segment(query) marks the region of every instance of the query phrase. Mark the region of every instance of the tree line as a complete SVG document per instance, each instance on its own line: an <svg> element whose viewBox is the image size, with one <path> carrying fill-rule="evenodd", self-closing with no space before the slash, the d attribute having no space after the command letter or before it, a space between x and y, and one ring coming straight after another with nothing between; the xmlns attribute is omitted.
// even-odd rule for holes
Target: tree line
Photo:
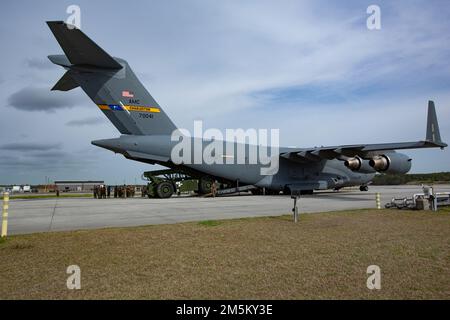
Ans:
<svg viewBox="0 0 450 320"><path fill-rule="evenodd" d="M437 172L439 173L415 174L378 174L374 177L373 181L373 185L392 185L415 184L422 184L450 183L450 172Z"/></svg>

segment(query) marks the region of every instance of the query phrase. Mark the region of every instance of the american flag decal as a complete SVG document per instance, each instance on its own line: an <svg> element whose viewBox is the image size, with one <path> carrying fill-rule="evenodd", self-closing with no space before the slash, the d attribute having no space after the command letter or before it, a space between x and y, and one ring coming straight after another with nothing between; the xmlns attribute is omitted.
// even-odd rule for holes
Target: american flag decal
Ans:
<svg viewBox="0 0 450 320"><path fill-rule="evenodd" d="M134 93L131 91L126 90L122 91L122 97L131 98L135 97L134 96Z"/></svg>

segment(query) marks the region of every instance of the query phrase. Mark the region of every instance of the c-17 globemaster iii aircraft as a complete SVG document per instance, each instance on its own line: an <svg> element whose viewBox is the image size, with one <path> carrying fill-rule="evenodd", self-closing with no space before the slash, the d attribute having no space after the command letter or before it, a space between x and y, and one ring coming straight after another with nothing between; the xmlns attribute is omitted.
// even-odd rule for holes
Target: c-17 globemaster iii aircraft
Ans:
<svg viewBox="0 0 450 320"><path fill-rule="evenodd" d="M444 148L448 145L441 141L434 103L429 100L426 134L425 140L413 142L345 145L307 148L277 148L276 154L271 153L269 158L276 161L276 168L268 173L263 170L268 164L250 162L247 153L243 161L237 161L239 150L247 152L256 150L259 155L264 151L260 144L255 145L234 141L230 143L221 141L215 157L226 161L218 161L211 163L203 161L195 161L195 150L183 150L183 161L173 161L173 151L182 139L190 147L200 145L200 152L204 152L211 140L206 141L200 138L181 136L174 140L173 133L178 129L159 105L143 86L125 60L112 57L78 29L61 21L46 22L66 55L50 55L48 59L68 70L51 90L67 91L80 86L119 131L122 135L117 138L91 141L95 145L122 154L129 159L151 164L158 164L199 179L202 186L206 182L215 180L229 185L250 186L256 191L264 189L275 194L281 191L288 194L311 193L315 190L338 189L348 186L360 186L360 191L366 191L376 172L397 173L407 173L411 167L411 158L395 151L399 149ZM163 198L170 197L174 191L174 185L165 181L158 186L158 196Z"/></svg>

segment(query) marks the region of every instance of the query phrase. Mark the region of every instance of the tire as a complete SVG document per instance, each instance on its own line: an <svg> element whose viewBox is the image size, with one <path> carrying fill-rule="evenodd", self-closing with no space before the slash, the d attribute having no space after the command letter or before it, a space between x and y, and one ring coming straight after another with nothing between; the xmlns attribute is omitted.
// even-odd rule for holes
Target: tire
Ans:
<svg viewBox="0 0 450 320"><path fill-rule="evenodd" d="M291 189L287 186L285 186L283 190L283 195L291 195L292 193Z"/></svg>
<svg viewBox="0 0 450 320"><path fill-rule="evenodd" d="M364 192L368 191L368 186L360 186L360 191Z"/></svg>
<svg viewBox="0 0 450 320"><path fill-rule="evenodd" d="M206 194L211 193L211 188L213 183L214 183L213 179L207 176L203 177L201 177L198 184L200 194Z"/></svg>
<svg viewBox="0 0 450 320"><path fill-rule="evenodd" d="M255 188L257 189L252 189L251 192L253 195L262 195L262 190L259 188Z"/></svg>
<svg viewBox="0 0 450 320"><path fill-rule="evenodd" d="M174 188L172 183L168 181L164 181L159 183L158 184L156 187L156 193L159 198L169 198L173 195L174 191Z"/></svg>

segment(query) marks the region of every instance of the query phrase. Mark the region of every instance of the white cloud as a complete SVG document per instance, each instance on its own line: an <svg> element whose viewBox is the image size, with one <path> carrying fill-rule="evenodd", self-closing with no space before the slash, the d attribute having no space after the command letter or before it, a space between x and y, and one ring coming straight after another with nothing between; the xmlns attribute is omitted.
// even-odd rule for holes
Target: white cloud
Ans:
<svg viewBox="0 0 450 320"><path fill-rule="evenodd" d="M113 23L123 17L123 3L80 1L83 30L110 53L126 59L152 94L178 125L190 128L194 119L204 119L207 126L226 127L281 127L281 140L286 144L302 146L363 142L378 142L423 138L427 99L435 99L443 138L450 137L448 95L450 87L450 36L449 7L425 1L378 1L382 11L382 31L366 30L366 3L362 1L286 1L280 2L258 1L225 1L131 2L126 7L133 16L133 24ZM64 10L42 0L42 5L31 12L23 12L19 5L9 4L0 14L0 35L5 36L19 15L23 23L2 53L8 64L3 67L0 91L4 99L25 87L37 85L50 88L62 74L64 70L24 68L23 60L38 59L61 51L41 17L48 16L65 18ZM80 104L91 108L70 107L54 113L26 113L8 108L8 117L0 118L0 142L18 141L22 133L49 142L56 135L71 152L85 147L91 149L90 140L119 135L112 125L69 127L64 124L71 120L103 116L86 97ZM107 151L100 150L95 155L102 167L93 169L96 173L101 171L105 179L118 180L132 176L138 177L147 166L124 160ZM448 151L425 161L415 161L415 168L423 172L430 168L449 170L450 166L439 159L448 158ZM285 93L286 88L295 92L297 88L303 91L302 99ZM319 99L322 93L331 95L329 100ZM284 99L276 99L277 92L284 92ZM420 151L423 155L435 151Z"/></svg>

